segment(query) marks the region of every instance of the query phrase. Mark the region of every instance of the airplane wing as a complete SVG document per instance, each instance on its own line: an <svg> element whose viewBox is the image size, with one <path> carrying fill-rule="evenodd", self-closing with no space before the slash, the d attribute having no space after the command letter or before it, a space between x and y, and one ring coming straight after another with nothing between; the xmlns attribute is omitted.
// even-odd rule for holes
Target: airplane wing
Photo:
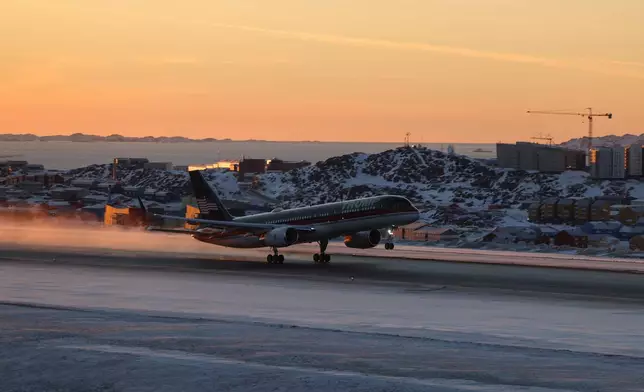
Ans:
<svg viewBox="0 0 644 392"><path fill-rule="evenodd" d="M175 229L156 227L147 227L146 229L147 231L162 232L168 233L185 234L189 234L191 235L200 233L196 230L184 229Z"/></svg>
<svg viewBox="0 0 644 392"><path fill-rule="evenodd" d="M287 227L295 229L302 232L314 232L315 228L308 226L281 224L251 223L247 222L214 220L191 218L187 218L174 216L154 214L153 216L157 218L182 221L191 225L203 224L213 228L234 229L251 233L261 234L280 227ZM167 229L154 230L157 231L167 231ZM184 231L194 233L197 231L191 231L186 230ZM183 230L179 232L184 232Z"/></svg>

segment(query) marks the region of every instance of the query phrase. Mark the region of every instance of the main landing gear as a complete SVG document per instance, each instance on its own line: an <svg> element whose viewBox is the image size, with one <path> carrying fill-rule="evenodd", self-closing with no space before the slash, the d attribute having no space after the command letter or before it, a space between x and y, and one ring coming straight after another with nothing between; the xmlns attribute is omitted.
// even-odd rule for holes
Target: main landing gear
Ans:
<svg viewBox="0 0 644 392"><path fill-rule="evenodd" d="M386 250L393 250L394 248L394 243L388 242L389 243L385 243L385 246L384 244Z"/></svg>
<svg viewBox="0 0 644 392"><path fill-rule="evenodd" d="M270 264L283 264L284 262L284 255L278 254L278 250L274 246L273 251L275 253L267 255L267 263Z"/></svg>
<svg viewBox="0 0 644 392"><path fill-rule="evenodd" d="M331 258L330 255L326 254L325 252L328 245L328 240L324 240L319 242L320 248L320 252L319 254L317 253L313 255L313 259L316 264L326 264L330 263Z"/></svg>

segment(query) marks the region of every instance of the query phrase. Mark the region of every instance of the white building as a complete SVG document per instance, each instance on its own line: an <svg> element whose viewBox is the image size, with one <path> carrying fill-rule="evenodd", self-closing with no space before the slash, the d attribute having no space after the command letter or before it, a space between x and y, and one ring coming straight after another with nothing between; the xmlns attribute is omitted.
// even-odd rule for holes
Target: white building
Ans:
<svg viewBox="0 0 644 392"><path fill-rule="evenodd" d="M628 175L630 177L639 177L643 175L643 150L641 145L631 145L627 147Z"/></svg>
<svg viewBox="0 0 644 392"><path fill-rule="evenodd" d="M623 147L616 147L612 149L611 174L611 178L626 178L626 166L627 164L625 150Z"/></svg>

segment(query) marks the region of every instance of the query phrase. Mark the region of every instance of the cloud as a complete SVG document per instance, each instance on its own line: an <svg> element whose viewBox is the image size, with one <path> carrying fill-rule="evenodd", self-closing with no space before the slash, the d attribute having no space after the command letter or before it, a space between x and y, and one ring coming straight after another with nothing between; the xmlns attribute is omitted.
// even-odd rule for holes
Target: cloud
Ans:
<svg viewBox="0 0 644 392"><path fill-rule="evenodd" d="M630 61L610 61L611 64L625 66L636 67L640 67L644 68L644 63L640 62Z"/></svg>
<svg viewBox="0 0 644 392"><path fill-rule="evenodd" d="M396 50L406 50L420 52L431 52L466 57L535 65L546 67L568 69L605 74L608 75L644 79L644 73L615 67L630 66L644 66L644 64L633 62L610 61L596 62L585 60L558 59L515 53L508 53L488 51L452 46L378 39L352 37L337 35L310 33L306 32L264 28L258 27L211 22L206 24L214 27L265 34L289 39L293 39L338 45L368 47Z"/></svg>

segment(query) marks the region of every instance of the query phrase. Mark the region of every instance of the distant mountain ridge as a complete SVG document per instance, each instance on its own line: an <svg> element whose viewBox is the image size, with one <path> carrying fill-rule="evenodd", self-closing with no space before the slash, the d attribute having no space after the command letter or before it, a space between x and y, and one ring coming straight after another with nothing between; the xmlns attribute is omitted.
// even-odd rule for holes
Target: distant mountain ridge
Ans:
<svg viewBox="0 0 644 392"><path fill-rule="evenodd" d="M114 134L105 136L77 133L66 135L40 136L29 133L27 134L0 134L0 141L11 142L41 141L45 142L50 141L92 142L135 142L158 143L178 143L201 142L269 142L271 141L258 139L238 140L233 140L228 138L220 139L213 138L195 139L179 136L164 136L156 137L152 136L136 137L129 137L118 134ZM306 141L307 144L316 141Z"/></svg>
<svg viewBox="0 0 644 392"><path fill-rule="evenodd" d="M593 147L602 147L625 146L633 144L638 145L644 145L644 134L637 135L633 134L625 134L620 136L616 135L610 135L593 138ZM588 137L584 137L580 138L574 138L560 144L561 146L573 149L577 149L579 150L586 149L588 145Z"/></svg>

